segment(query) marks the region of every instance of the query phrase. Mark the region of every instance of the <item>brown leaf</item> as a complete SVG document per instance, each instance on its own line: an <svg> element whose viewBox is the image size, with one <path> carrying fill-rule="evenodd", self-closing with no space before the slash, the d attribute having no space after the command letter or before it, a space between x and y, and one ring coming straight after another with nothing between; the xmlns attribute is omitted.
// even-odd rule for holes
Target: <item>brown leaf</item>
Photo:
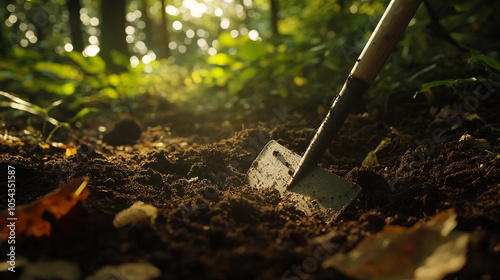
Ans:
<svg viewBox="0 0 500 280"><path fill-rule="evenodd" d="M446 275L460 270L466 262L466 257L469 234L452 230L456 225L456 215L453 210L448 210L434 216L431 220L423 224L418 224L410 228L395 226L386 226L382 232L366 238L355 248L347 254L337 254L329 258L323 263L323 267L332 267L346 275L356 279L387 280L393 279L434 280L442 279Z"/></svg>
<svg viewBox="0 0 500 280"><path fill-rule="evenodd" d="M391 138L387 137L388 138L384 138L374 150L370 151L362 163L363 166L374 166L379 164L379 162L376 153L384 149L390 145L392 143Z"/></svg>
<svg viewBox="0 0 500 280"><path fill-rule="evenodd" d="M115 228L119 228L130 224L134 225L142 221L147 221L153 224L157 216L158 209L152 205L146 204L140 201L136 202L130 207L118 213L115 217L113 224Z"/></svg>
<svg viewBox="0 0 500 280"><path fill-rule="evenodd" d="M472 144L475 148L486 150L491 149L491 145L484 139L477 139L471 135L466 133L459 138L459 142L463 142Z"/></svg>
<svg viewBox="0 0 500 280"><path fill-rule="evenodd" d="M84 279L86 280L97 280L120 279L124 279L145 280L156 279L161 276L161 271L156 267L149 263L146 262L142 263L125 263L113 266L108 265L101 268L96 271L91 275Z"/></svg>
<svg viewBox="0 0 500 280"><path fill-rule="evenodd" d="M45 211L51 213L57 220L66 214L75 206L78 201L82 201L89 195L89 191L85 188L88 182L88 178L79 178L68 183L47 194L41 198L28 204L15 208L15 214L16 220L6 220L15 216L10 216L10 211L6 210L0 213L0 240L7 240L10 234L11 229L8 225L15 222L15 228L16 236L23 234L38 237L51 235L51 223L42 218Z"/></svg>

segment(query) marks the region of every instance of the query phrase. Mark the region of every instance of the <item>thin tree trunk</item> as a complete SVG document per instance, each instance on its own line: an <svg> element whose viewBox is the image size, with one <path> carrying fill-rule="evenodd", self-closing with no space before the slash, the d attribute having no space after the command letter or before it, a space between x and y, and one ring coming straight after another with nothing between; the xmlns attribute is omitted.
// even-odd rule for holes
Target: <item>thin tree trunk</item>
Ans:
<svg viewBox="0 0 500 280"><path fill-rule="evenodd" d="M7 6L13 2L13 0L7 0L4 4L4 9L5 9L4 13L1 13L0 20L0 56L5 57L9 54L13 47L14 40L11 38L12 36L16 37L15 34L9 33L6 32L8 31L5 27L4 23L6 19L10 16L10 14L6 9Z"/></svg>
<svg viewBox="0 0 500 280"><path fill-rule="evenodd" d="M278 0L270 0L271 8L271 24L272 34L276 36L277 35L279 35L278 26L279 17L278 15L279 11L279 7Z"/></svg>
<svg viewBox="0 0 500 280"><path fill-rule="evenodd" d="M149 11L150 7L149 8L148 0L143 0L142 3L143 3L142 7L144 19L146 26L144 30L145 36L146 34L146 38L144 41L148 49L152 49L154 50L156 45L154 41L153 33L154 27L153 22L151 19Z"/></svg>
<svg viewBox="0 0 500 280"><path fill-rule="evenodd" d="M100 43L101 55L110 67L111 70L121 70L121 68L113 64L111 53L113 51L120 52L128 57L129 55L126 40L125 26L126 26L126 0L101 0L101 20L102 18Z"/></svg>
<svg viewBox="0 0 500 280"><path fill-rule="evenodd" d="M160 30L161 34L161 42L159 47L160 51L160 54L162 58L168 58L170 55L170 50L168 46L170 42L170 36L168 28L168 23L166 11L166 1L168 0L161 0L162 7L161 14L161 26Z"/></svg>
<svg viewBox="0 0 500 280"><path fill-rule="evenodd" d="M80 12L81 8L81 4L79 0L69 0L65 3L69 12L69 22L71 33L71 39L74 50L80 52L84 50L83 36L81 27Z"/></svg>
<svg viewBox="0 0 500 280"><path fill-rule="evenodd" d="M4 34L4 30L3 25L4 20L3 17L0 26L0 56L2 57L6 57L9 51L12 47L12 45L7 38L6 34Z"/></svg>

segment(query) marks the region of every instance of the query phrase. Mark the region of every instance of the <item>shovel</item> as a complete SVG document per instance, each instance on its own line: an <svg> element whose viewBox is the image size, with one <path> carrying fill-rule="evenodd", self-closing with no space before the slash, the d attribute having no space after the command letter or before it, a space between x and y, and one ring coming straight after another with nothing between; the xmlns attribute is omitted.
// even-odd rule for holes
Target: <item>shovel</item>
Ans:
<svg viewBox="0 0 500 280"><path fill-rule="evenodd" d="M359 101L362 95L372 84L418 8L423 0L392 0L367 43L338 95L336 96L328 113L312 140L308 148L302 157L272 140L266 145L252 164L247 174L250 186L260 189L269 188L276 188L282 196L286 197L295 202L298 209L309 215L317 213L327 221L337 216L357 195L362 190L359 186L340 177L330 173L316 165L349 114L355 103Z"/></svg>

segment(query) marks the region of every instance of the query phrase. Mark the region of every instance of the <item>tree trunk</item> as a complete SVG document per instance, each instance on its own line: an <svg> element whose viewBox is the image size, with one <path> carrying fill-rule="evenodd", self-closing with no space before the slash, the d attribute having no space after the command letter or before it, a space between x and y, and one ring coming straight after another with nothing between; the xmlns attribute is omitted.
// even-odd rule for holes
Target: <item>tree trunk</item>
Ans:
<svg viewBox="0 0 500 280"><path fill-rule="evenodd" d="M129 56L126 40L125 26L126 26L126 0L101 0L101 26L100 47L101 51L100 54L107 63L109 69L114 70L122 70L122 68L114 64L111 55L112 51L120 52L124 55Z"/></svg>
<svg viewBox="0 0 500 280"><path fill-rule="evenodd" d="M4 33L4 23L3 25L4 20L3 17L0 26L0 56L2 57L6 57L9 51L12 47L12 45L9 41Z"/></svg>
<svg viewBox="0 0 500 280"><path fill-rule="evenodd" d="M166 1L168 0L161 0L162 7L161 12L161 26L160 30L161 34L161 42L159 47L160 51L160 57L163 58L168 58L170 55L170 50L168 46L170 42L170 36L168 28L168 23L166 11Z"/></svg>
<svg viewBox="0 0 500 280"><path fill-rule="evenodd" d="M146 36L146 38L144 41L148 49L153 50L155 50L155 45L156 47L155 41L153 35L154 26L150 16L149 10L150 8L148 4L148 0L143 0L142 3L142 8L144 21L146 25L144 32Z"/></svg>
<svg viewBox="0 0 500 280"><path fill-rule="evenodd" d="M83 36L81 26L80 14L81 4L79 0L69 0L65 3L69 12L69 22L71 33L71 39L74 50L80 52L84 50Z"/></svg>
<svg viewBox="0 0 500 280"><path fill-rule="evenodd" d="M274 36L279 35L278 26L279 16L278 18L279 9L278 0L270 0L271 8L271 25L272 33Z"/></svg>

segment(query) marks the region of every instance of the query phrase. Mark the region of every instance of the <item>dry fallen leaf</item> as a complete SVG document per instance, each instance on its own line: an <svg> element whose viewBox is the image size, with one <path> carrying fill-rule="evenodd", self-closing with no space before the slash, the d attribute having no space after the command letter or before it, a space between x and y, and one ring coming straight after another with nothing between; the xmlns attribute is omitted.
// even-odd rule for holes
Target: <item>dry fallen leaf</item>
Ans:
<svg viewBox="0 0 500 280"><path fill-rule="evenodd" d="M67 157L71 156L72 155L77 154L77 149L75 146L67 145L63 143L57 142L52 142L50 146L49 147L51 146L62 151L64 151L64 156Z"/></svg>
<svg viewBox="0 0 500 280"><path fill-rule="evenodd" d="M141 221L148 221L152 224L156 218L158 212L157 208L151 205L138 201L133 204L132 206L118 213L115 217L113 224L115 228L119 228L131 224L133 225Z"/></svg>
<svg viewBox="0 0 500 280"><path fill-rule="evenodd" d="M491 149L491 145L484 139L477 139L471 135L466 133L460 137L459 142L471 143L475 148L482 149L484 150Z"/></svg>
<svg viewBox="0 0 500 280"><path fill-rule="evenodd" d="M374 150L370 151L362 163L363 166L374 166L379 164L378 157L377 159L376 153L384 149L390 145L392 143L391 138L387 137L388 138L384 138Z"/></svg>
<svg viewBox="0 0 500 280"><path fill-rule="evenodd" d="M15 222L15 227L16 237L26 232L26 235L38 237L51 235L51 223L42 218L45 211L50 212L57 220L70 211L78 201L84 200L89 194L89 190L85 188L88 182L88 178L79 178L68 183L47 194L41 198L26 205L18 207L14 210L15 215L11 215L13 211L7 210L0 213L0 240L7 240L10 233L9 223ZM8 218L18 218L15 220L8 220Z"/></svg>
<svg viewBox="0 0 500 280"><path fill-rule="evenodd" d="M376 154L375 150L371 150L362 162L362 165L365 166L374 166L379 164L378 158L376 155Z"/></svg>
<svg viewBox="0 0 500 280"><path fill-rule="evenodd" d="M44 261L30 262L24 265L22 273L18 280L51 280L55 279L64 280L78 280L82 278L81 272L77 264L73 263L63 260L58 260L54 261Z"/></svg>
<svg viewBox="0 0 500 280"><path fill-rule="evenodd" d="M115 266L105 266L101 268L96 271L90 276L84 279L86 280L98 280L121 279L148 280L157 278L161 275L161 271L156 267L151 264L146 262L147 263L125 263Z"/></svg>
<svg viewBox="0 0 500 280"><path fill-rule="evenodd" d="M466 262L466 257L469 234L457 231L452 231L456 224L456 215L453 210L448 210L434 216L430 221L408 228L396 226L386 226L382 232L366 238L347 254L336 254L324 261L323 268L332 267L344 274L355 279L386 280L396 279L431 280L438 280L449 274L460 270Z"/></svg>
<svg viewBox="0 0 500 280"><path fill-rule="evenodd" d="M67 147L65 151L65 157L68 157L72 155L77 154L77 148L75 147Z"/></svg>

